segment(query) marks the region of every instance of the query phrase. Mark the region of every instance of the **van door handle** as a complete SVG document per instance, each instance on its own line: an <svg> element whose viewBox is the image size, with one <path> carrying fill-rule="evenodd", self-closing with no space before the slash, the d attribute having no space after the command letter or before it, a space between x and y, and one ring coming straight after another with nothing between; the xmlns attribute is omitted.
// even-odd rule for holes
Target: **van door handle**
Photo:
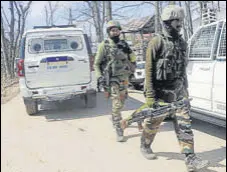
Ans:
<svg viewBox="0 0 227 172"><path fill-rule="evenodd" d="M34 65L32 66L28 66L28 68L36 68L40 66L38 65Z"/></svg>
<svg viewBox="0 0 227 172"><path fill-rule="evenodd" d="M210 67L200 67L201 70L206 71L210 70Z"/></svg>
<svg viewBox="0 0 227 172"><path fill-rule="evenodd" d="M78 61L83 61L85 63L89 62L86 60L88 59L83 58L85 59L78 59Z"/></svg>

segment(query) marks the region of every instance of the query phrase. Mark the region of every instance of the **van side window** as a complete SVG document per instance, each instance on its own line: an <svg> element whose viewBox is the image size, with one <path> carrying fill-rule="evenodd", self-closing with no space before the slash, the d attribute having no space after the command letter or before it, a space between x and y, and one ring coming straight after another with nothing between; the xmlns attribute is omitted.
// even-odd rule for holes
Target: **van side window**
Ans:
<svg viewBox="0 0 227 172"><path fill-rule="evenodd" d="M201 30L197 32L193 38L192 37L191 43L189 49L189 59L209 59L211 58L212 47L215 37L216 29L217 25L212 25L208 27L201 28Z"/></svg>

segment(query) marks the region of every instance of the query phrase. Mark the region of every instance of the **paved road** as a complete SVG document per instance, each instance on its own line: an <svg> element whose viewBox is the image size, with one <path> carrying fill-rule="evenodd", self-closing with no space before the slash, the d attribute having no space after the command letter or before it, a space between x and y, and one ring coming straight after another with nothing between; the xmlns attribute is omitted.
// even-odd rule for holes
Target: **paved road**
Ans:
<svg viewBox="0 0 227 172"><path fill-rule="evenodd" d="M40 108L42 109L38 115L34 116L27 115L20 94L5 105L1 105L1 140L2 138L1 168L3 172L140 172L186 172L186 168L184 162L184 157L179 153L179 148L175 134L173 130L173 126L171 122L165 122L161 125L160 130L153 144L153 149L159 157L158 160L145 160L140 153L139 147L141 134L137 129L136 124L130 127L124 132L128 142L122 143L117 143L110 119L110 114L111 102L105 100L102 94L98 94L98 99L97 108L89 109L84 109L78 99L58 106L54 104L43 103ZM195 136L195 149L199 156L212 162L204 172L222 172L226 171L226 132L224 128L220 128L197 120L193 120L193 129ZM122 116L125 117L129 115L145 101L141 92L138 91L130 93Z"/></svg>

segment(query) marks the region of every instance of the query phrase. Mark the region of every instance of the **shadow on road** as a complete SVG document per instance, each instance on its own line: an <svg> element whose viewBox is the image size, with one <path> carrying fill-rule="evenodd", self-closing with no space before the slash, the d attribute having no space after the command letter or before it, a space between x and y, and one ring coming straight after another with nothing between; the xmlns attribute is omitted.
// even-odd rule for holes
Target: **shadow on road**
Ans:
<svg viewBox="0 0 227 172"><path fill-rule="evenodd" d="M75 99L65 101L60 103L42 101L41 104L39 113L37 115L41 116L45 116L48 121L52 121L69 120L83 118L90 118L99 116L110 115L111 113L112 103L111 99L107 99L105 98L103 93L101 92L102 93L97 93L97 106L94 108L85 108L85 104L81 101L79 97L73 98ZM141 106L142 102L139 101L130 97L129 96L125 103L125 105L123 109L123 111L128 110L134 110Z"/></svg>
<svg viewBox="0 0 227 172"><path fill-rule="evenodd" d="M192 121L192 128L205 133L219 138L222 139L226 140L226 128L217 126L203 121L199 120L193 118Z"/></svg>
<svg viewBox="0 0 227 172"><path fill-rule="evenodd" d="M211 135L215 137L217 137L221 139L226 140L226 128L218 126L208 123L207 122L192 118L192 129L197 130L204 133ZM161 132L170 131L174 130L173 121L171 120L165 120L163 124L161 126L159 131Z"/></svg>
<svg viewBox="0 0 227 172"><path fill-rule="evenodd" d="M216 126L196 119L193 119L192 125L192 129L194 129L219 138L226 140L226 132L225 128ZM220 162L226 159L226 147L222 146L221 148L213 149L215 150L206 151L201 153L197 153L198 156L204 159L206 159L210 161L210 163L209 167L227 167L224 165L220 164ZM169 152L158 152L157 155L160 156L166 157L169 159L167 160L175 159L180 160L184 160L184 156L182 154ZM170 120L169 122L165 122L160 128L160 132L163 132L173 130L173 124ZM216 172L216 171L208 169L204 169L204 172Z"/></svg>
<svg viewBox="0 0 227 172"><path fill-rule="evenodd" d="M205 159L210 161L210 163L208 167L227 167L224 165L220 164L220 162L226 159L226 147L222 147L214 150L208 151L206 151L201 153L197 153L198 156L205 160ZM174 160L172 159L179 160L184 160L185 156L181 154L177 153L169 152L158 152L156 153L158 156L167 157L167 160ZM202 171L207 172L216 172L216 171L208 169L205 169Z"/></svg>

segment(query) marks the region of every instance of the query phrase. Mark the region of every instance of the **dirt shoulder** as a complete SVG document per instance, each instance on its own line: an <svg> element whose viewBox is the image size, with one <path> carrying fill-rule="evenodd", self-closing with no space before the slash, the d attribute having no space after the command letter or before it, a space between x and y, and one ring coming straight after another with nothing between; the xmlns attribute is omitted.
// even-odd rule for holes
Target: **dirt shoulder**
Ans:
<svg viewBox="0 0 227 172"><path fill-rule="evenodd" d="M16 83L6 88L5 89L3 95L1 97L1 104L5 104L6 103L16 96L17 95L18 95L20 91L19 88L19 83Z"/></svg>

